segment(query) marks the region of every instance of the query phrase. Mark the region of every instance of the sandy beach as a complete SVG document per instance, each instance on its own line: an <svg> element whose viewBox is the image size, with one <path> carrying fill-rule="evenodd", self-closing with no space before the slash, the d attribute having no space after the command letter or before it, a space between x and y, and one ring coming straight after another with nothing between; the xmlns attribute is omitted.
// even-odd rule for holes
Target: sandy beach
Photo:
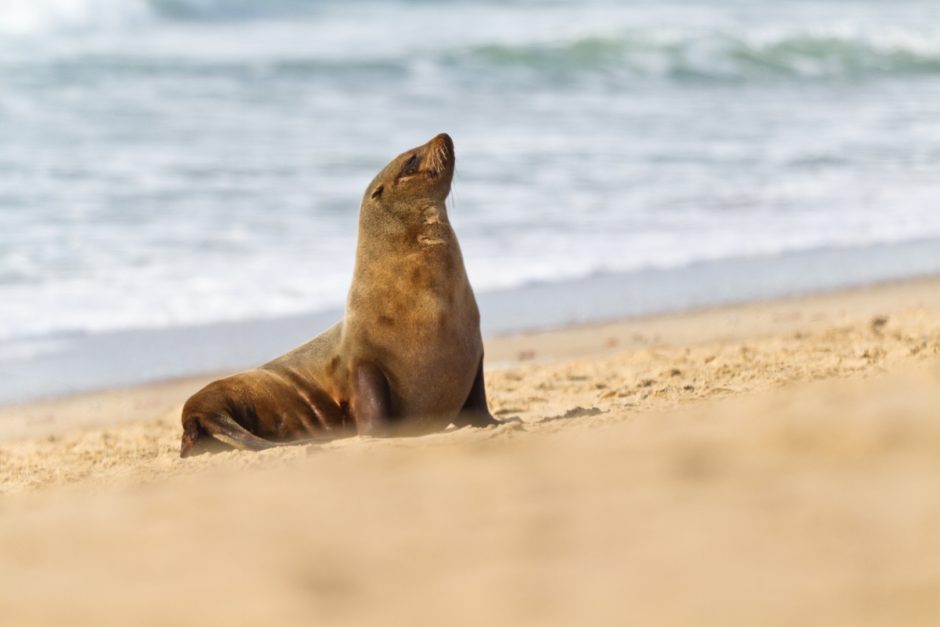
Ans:
<svg viewBox="0 0 940 627"><path fill-rule="evenodd" d="M940 388L940 279L925 279L836 293L491 339L486 346L491 409L502 419L519 418L498 428L453 430L421 438L381 440L359 438L255 454L236 452L179 460L179 411L186 398L214 375L0 408L0 615L8 625L342 624L657 625L928 625L940 620Z"/></svg>
<svg viewBox="0 0 940 627"><path fill-rule="evenodd" d="M753 2L728 0L457 2L294 0L0 0L0 627L227 626L794 627L940 627L940 26L940 2ZM467 284L476 296L489 410L501 421L487 429L450 427L424 437L319 439L258 453L232 451L180 459L181 411L187 399L212 381L275 359L319 335L349 311L351 332L319 372L301 367L265 378L271 387L231 388L245 415L287 429L328 392L362 420L386 398L367 364L383 370L401 417L433 420L465 400L461 375L472 369L479 402L479 345ZM371 395L342 391L349 368Z"/></svg>

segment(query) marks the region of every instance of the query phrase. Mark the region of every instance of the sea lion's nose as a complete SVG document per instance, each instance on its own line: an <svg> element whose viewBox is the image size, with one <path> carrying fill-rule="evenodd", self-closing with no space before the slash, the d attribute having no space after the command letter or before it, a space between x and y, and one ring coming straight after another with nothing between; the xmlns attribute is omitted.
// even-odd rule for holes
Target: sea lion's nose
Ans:
<svg viewBox="0 0 940 627"><path fill-rule="evenodd" d="M430 143L432 147L442 146L446 148L448 152L452 154L454 145L451 137L446 133L440 133L432 139Z"/></svg>
<svg viewBox="0 0 940 627"><path fill-rule="evenodd" d="M427 143L424 150L425 156L425 171L430 172L436 175L446 172L452 172L455 161L455 157L453 141L447 133L440 133Z"/></svg>

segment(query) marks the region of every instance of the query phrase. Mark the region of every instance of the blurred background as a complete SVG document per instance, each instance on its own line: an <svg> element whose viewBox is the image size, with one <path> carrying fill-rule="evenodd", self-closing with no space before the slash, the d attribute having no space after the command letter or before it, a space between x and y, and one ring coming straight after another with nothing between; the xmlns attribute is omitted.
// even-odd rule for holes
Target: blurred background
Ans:
<svg viewBox="0 0 940 627"><path fill-rule="evenodd" d="M353 265L358 204L368 181L392 156L445 130L455 138L458 168L450 211L489 331L504 331L850 285L940 271L940 5L936 0L667 0L656 2L601 0L431 1L223 0L4 0L0 5L0 364L2 401L204 370L242 367L316 334L341 312ZM277 342L257 340L281 329Z"/></svg>

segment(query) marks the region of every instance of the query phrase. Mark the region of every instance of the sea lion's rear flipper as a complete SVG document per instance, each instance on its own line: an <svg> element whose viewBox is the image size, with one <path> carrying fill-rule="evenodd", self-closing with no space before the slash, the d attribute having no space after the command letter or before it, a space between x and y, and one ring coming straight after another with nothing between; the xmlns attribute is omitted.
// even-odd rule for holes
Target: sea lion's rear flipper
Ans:
<svg viewBox="0 0 940 627"><path fill-rule="evenodd" d="M378 436L384 436L389 434L391 408L391 399L390 388L385 374L376 365L369 363L362 363L355 368L351 409L359 435Z"/></svg>
<svg viewBox="0 0 940 627"><path fill-rule="evenodd" d="M452 423L459 428L467 426L480 427L496 426L502 424L491 415L488 408L486 397L483 370L483 361L481 357L476 376L467 399L464 405Z"/></svg>
<svg viewBox="0 0 940 627"><path fill-rule="evenodd" d="M204 415L196 414L188 416L184 423L184 431L180 453L182 458L201 452L210 448L201 436L207 434L217 441L235 449L257 451L275 447L280 444L259 437L251 433L226 414L216 413Z"/></svg>

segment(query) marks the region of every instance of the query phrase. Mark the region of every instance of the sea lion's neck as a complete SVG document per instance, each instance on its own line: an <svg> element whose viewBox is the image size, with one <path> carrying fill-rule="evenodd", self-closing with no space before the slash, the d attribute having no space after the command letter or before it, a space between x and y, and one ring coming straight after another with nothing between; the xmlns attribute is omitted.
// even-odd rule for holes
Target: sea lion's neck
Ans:
<svg viewBox="0 0 940 627"><path fill-rule="evenodd" d="M422 215L422 222L415 239L419 247L427 248L438 247L457 247L457 240L449 223L445 206L432 206L425 209Z"/></svg>
<svg viewBox="0 0 940 627"><path fill-rule="evenodd" d="M350 296L367 285L371 291L379 290L388 295L401 292L411 294L428 290L436 293L453 289L466 282L464 265L460 248L443 206L429 206L415 214L415 219L407 222L395 220L377 220L372 216L363 216L360 220L353 284ZM422 280L418 281L409 279L419 275Z"/></svg>
<svg viewBox="0 0 940 627"><path fill-rule="evenodd" d="M456 238L448 219L446 207L442 204L430 204L418 211L407 221L383 219L377 216L361 213L360 217L357 250L357 273L369 262L391 263L396 256L412 257L415 253L430 252L460 255Z"/></svg>

